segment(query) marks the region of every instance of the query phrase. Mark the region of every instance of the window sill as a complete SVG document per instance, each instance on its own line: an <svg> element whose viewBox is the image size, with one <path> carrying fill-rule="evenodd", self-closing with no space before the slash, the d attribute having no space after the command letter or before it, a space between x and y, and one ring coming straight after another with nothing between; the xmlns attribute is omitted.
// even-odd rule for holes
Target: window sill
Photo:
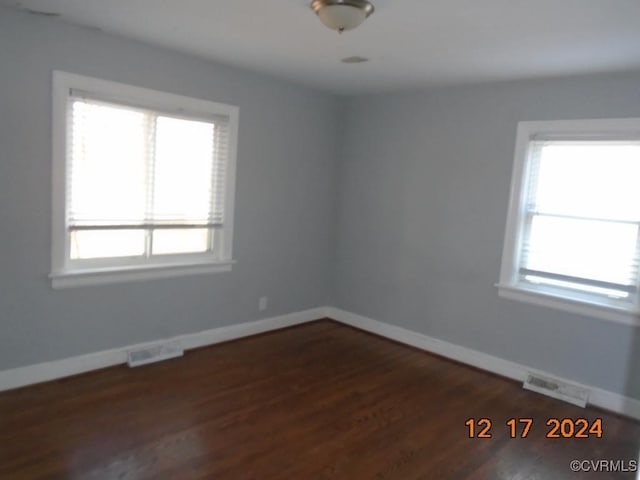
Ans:
<svg viewBox="0 0 640 480"><path fill-rule="evenodd" d="M548 307L568 312L597 318L632 326L640 326L640 310L624 309L615 307L610 305L594 303L560 296L523 287L518 285L500 284L496 284L501 297L540 306Z"/></svg>
<svg viewBox="0 0 640 480"><path fill-rule="evenodd" d="M54 289L60 289L76 287L149 280L225 272L231 271L234 260L211 263L185 264L169 264L161 265L106 268L57 272L49 275Z"/></svg>

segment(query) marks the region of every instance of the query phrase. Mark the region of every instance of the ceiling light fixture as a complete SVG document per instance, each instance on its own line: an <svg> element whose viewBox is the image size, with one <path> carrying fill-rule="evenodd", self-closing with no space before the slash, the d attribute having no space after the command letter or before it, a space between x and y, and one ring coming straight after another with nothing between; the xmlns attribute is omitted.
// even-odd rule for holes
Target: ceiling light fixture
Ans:
<svg viewBox="0 0 640 480"><path fill-rule="evenodd" d="M374 8L373 4L366 0L312 0L311 7L318 16L324 25L341 33L346 30L350 30L359 26L368 17L374 12Z"/></svg>
<svg viewBox="0 0 640 480"><path fill-rule="evenodd" d="M367 62L369 61L369 59L365 57L359 56L351 56L342 59L341 62L347 64L355 64Z"/></svg>

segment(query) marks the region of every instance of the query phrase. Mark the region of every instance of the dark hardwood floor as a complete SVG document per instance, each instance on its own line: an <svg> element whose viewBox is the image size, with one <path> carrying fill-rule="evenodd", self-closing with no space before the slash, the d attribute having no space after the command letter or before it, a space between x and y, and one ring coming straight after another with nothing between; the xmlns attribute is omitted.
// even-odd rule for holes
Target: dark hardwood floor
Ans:
<svg viewBox="0 0 640 480"><path fill-rule="evenodd" d="M640 423L593 409L582 409L523 390L515 383L327 320L186 353L186 357L135 369L122 366L0 394L0 479L301 479L468 479L539 480L635 478L633 473L572 473L570 460L637 460L640 443ZM584 418L591 422L602 417L603 438L546 438L548 418ZM528 437L511 439L508 418L534 418ZM469 418L492 420L491 438L469 438Z"/></svg>

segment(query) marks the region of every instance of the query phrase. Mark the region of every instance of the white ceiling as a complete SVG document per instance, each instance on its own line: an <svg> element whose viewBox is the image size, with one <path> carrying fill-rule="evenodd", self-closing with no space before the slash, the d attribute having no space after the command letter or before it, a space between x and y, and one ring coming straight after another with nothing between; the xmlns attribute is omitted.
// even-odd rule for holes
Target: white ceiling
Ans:
<svg viewBox="0 0 640 480"><path fill-rule="evenodd" d="M0 5L21 7L39 11L59 13L64 20L210 59L258 71L337 93L377 92L412 87L623 70L640 69L640 0L372 0L377 10L359 29L340 35L324 27L309 8L309 0L0 0ZM369 57L371 62L360 64L342 64L339 59L354 55Z"/></svg>

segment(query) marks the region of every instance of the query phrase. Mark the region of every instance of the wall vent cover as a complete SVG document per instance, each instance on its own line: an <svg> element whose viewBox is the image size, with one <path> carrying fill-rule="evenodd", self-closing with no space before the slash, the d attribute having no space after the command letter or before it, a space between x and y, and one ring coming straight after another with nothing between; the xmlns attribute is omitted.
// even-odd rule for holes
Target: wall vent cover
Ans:
<svg viewBox="0 0 640 480"><path fill-rule="evenodd" d="M134 367L182 356L184 352L178 342L168 342L164 343L146 346L144 348L128 351L128 362L129 367Z"/></svg>
<svg viewBox="0 0 640 480"><path fill-rule="evenodd" d="M589 390L580 386L549 377L545 377L534 373L528 373L522 388L549 396L584 408L588 402Z"/></svg>

